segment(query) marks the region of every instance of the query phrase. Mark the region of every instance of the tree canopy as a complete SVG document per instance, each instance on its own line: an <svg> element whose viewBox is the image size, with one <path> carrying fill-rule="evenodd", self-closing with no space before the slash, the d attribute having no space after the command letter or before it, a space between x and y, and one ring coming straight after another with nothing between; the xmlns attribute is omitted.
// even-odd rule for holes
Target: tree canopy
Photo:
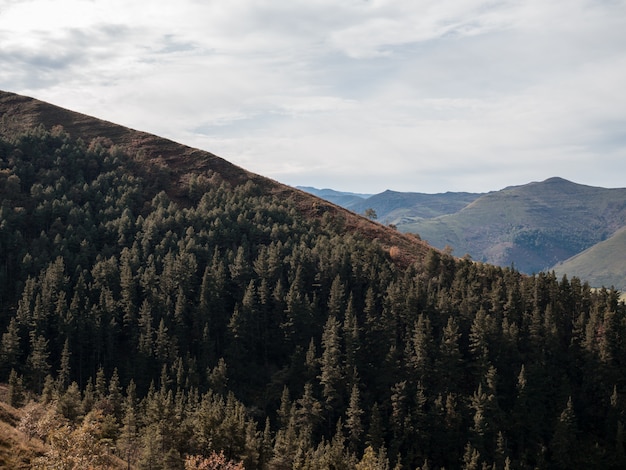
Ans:
<svg viewBox="0 0 626 470"><path fill-rule="evenodd" d="M253 182L232 186L214 171L190 175L185 191L169 195L161 177L168 168L146 167L141 155L129 155L103 137L86 143L59 128L39 128L0 139L0 380L10 382L17 406L34 397L23 426L49 443L49 458L99 458L102 445L136 468L215 468L277 469L498 468L624 468L626 309L615 289L593 290L583 281L542 273L530 276L432 250L425 259L401 268L379 242L345 229L332 216L306 217L291 200L267 194ZM61 447L71 439L81 439L85 447Z"/></svg>

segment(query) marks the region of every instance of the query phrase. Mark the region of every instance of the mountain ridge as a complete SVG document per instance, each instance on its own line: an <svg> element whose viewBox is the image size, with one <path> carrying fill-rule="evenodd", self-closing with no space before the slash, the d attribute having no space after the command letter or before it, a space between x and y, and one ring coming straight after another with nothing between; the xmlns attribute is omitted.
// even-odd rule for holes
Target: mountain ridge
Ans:
<svg viewBox="0 0 626 470"><path fill-rule="evenodd" d="M104 136L130 154L142 154L141 161L161 174L165 168L166 176L169 180L170 196L181 201L191 174L202 174L209 170L216 172L231 185L236 186L252 181L263 190L280 197L293 199L302 213L316 218L324 215L341 218L347 229L351 229L377 240L388 249L395 247L397 261L405 266L423 257L431 247L413 237L403 234L384 225L356 215L340 206L308 193L246 170L210 152L194 148L145 132L136 130L70 110L33 98L0 90L0 135L17 131L23 131L42 125L46 128L60 126L71 135L79 135L83 140L100 138Z"/></svg>
<svg viewBox="0 0 626 470"><path fill-rule="evenodd" d="M597 187L576 183L557 176L542 181L533 181L527 184L508 186L500 190L486 193L440 193L432 195L386 191L347 207L361 213L368 207L375 209L379 220L397 225L399 230L416 234L437 248L451 247L458 255L469 254L473 259L502 266L513 265L527 274L551 269L589 248L610 238L626 224L626 189ZM598 286L605 285L606 278L593 278L589 280ZM447 207L442 201L445 197L453 198ZM589 254L587 263L595 264ZM571 275L582 272L576 269ZM616 277L615 285L621 284Z"/></svg>
<svg viewBox="0 0 626 470"><path fill-rule="evenodd" d="M357 213L363 213L366 209L373 208L378 215L378 219L387 224L397 225L413 217L429 218L452 213L460 209L484 193L454 192L437 193L433 194L416 192L402 192L388 189L380 193L369 195L350 193L327 189L321 190L311 187L299 187L299 188L333 202Z"/></svg>

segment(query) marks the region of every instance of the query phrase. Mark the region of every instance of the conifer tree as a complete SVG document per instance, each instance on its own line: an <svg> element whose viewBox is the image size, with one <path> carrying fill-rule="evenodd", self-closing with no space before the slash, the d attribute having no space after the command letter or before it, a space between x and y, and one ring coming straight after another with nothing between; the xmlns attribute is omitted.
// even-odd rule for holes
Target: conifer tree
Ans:
<svg viewBox="0 0 626 470"><path fill-rule="evenodd" d="M33 332L31 335L31 352L27 361L29 368L31 381L34 385L37 392L41 392L44 380L50 368L49 360L48 341L43 335L36 336Z"/></svg>
<svg viewBox="0 0 626 470"><path fill-rule="evenodd" d="M313 386L309 381L305 385L302 397L296 401L296 423L300 433L301 438L304 438L308 443L313 443L314 434L322 418L322 406L315 397L313 391Z"/></svg>
<svg viewBox="0 0 626 470"><path fill-rule="evenodd" d="M137 459L139 451L138 447L140 436L140 422L137 396L135 383L132 379L126 391L123 406L123 416L121 422L120 434L117 440L117 447L121 458L127 462L128 466L134 465Z"/></svg>
<svg viewBox="0 0 626 470"><path fill-rule="evenodd" d="M350 396L349 405L346 414L345 424L348 432L348 441L350 449L354 452L359 450L362 434L363 436L363 426L362 417L364 413L361 407L360 393L359 390L358 383L356 383L352 386L352 390Z"/></svg>
<svg viewBox="0 0 626 470"><path fill-rule="evenodd" d="M576 461L577 445L577 425L571 397L570 397L565 408L561 413L557 421L550 447L552 452L552 459L556 468L568 469L573 467Z"/></svg>
<svg viewBox="0 0 626 470"><path fill-rule="evenodd" d="M8 385L8 404L16 408L21 407L24 403L25 396L24 395L24 389L22 377L21 378L13 368L9 374Z"/></svg>
<svg viewBox="0 0 626 470"><path fill-rule="evenodd" d="M340 406L341 400L343 374L341 362L340 324L334 316L329 316L325 326L322 338L322 356L320 360L320 382L323 388L323 396L330 416L334 415L332 411Z"/></svg>
<svg viewBox="0 0 626 470"><path fill-rule="evenodd" d="M461 336L458 324L454 316L449 316L446 325L443 330L437 358L435 362L436 380L438 383L438 389L445 393L448 392L456 392L459 379L462 375L462 358L459 343Z"/></svg>
<svg viewBox="0 0 626 470"><path fill-rule="evenodd" d="M71 353L69 345L69 340L66 338L61 355L60 369L58 371L57 379L58 383L58 387L60 391L64 391L69 384L70 376L70 363Z"/></svg>
<svg viewBox="0 0 626 470"><path fill-rule="evenodd" d="M378 403L374 403L370 411L369 417L370 415L369 426L366 441L367 445L372 447L374 450L378 450L384 447L384 438L385 430L383 420Z"/></svg>
<svg viewBox="0 0 626 470"><path fill-rule="evenodd" d="M19 330L16 318L14 316L10 321L6 332L2 335L2 339L0 345L0 373L2 377L11 370L16 367L18 367L18 361L21 354Z"/></svg>

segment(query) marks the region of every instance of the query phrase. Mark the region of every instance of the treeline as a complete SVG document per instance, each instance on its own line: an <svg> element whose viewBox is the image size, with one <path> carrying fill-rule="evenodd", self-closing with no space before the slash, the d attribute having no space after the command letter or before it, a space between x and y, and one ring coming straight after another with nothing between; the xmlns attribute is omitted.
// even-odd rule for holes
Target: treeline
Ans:
<svg viewBox="0 0 626 470"><path fill-rule="evenodd" d="M10 381L13 404L23 404L28 391L40 401L28 418L41 422L41 405L55 413L37 430L44 439L59 429L81 429L89 422L93 439L137 468L182 468L192 460L223 457L234 467L240 461L248 469L624 468L626 309L614 290L593 290L579 280L544 274L529 276L432 251L424 261L400 270L378 243L344 231L341 220L328 213L316 219L305 218L291 201L267 195L251 182L234 188L213 172L190 175L184 196L172 201L167 167L150 162L142 154L128 155L105 138L86 143L59 129L39 129L0 140L0 356L0 380Z"/></svg>

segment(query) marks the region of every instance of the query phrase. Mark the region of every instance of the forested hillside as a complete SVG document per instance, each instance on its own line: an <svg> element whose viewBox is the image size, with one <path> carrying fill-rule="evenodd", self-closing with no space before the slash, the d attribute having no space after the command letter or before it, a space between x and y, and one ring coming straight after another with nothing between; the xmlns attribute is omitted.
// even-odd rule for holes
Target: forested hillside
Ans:
<svg viewBox="0 0 626 470"><path fill-rule="evenodd" d="M138 146L119 145L115 133L84 139L79 127L19 126L3 121L0 144L0 381L9 382L8 402L23 409L18 429L45 445L36 465L103 468L111 454L137 469L243 468L252 469L624 468L626 308L615 291L592 291L585 282L543 274L531 276L426 249L419 241L368 221L351 218L331 205L240 172L236 179L189 159L183 178L172 145L162 160Z"/></svg>

